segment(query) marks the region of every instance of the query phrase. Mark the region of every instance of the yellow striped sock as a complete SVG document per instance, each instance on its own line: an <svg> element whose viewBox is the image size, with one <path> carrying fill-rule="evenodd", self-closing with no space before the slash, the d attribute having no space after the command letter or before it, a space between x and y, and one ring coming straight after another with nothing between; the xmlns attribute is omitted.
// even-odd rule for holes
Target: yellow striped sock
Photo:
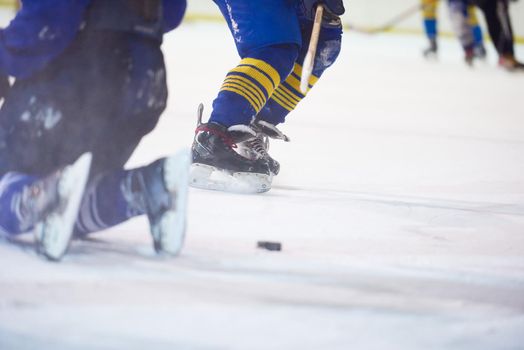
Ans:
<svg viewBox="0 0 524 350"><path fill-rule="evenodd" d="M285 81L280 84L271 97L272 100L288 111L292 111L305 96L305 95L300 92L300 83L302 72L302 66L296 63L291 74L287 77ZM319 78L312 75L309 80L308 91L312 88Z"/></svg>
<svg viewBox="0 0 524 350"><path fill-rule="evenodd" d="M234 93L244 98L252 107L257 114L261 110L268 100L273 94L275 90L280 84L280 76L276 70L269 64L262 60L251 58L246 58L241 60L238 66L231 70L226 77L220 91L226 91Z"/></svg>

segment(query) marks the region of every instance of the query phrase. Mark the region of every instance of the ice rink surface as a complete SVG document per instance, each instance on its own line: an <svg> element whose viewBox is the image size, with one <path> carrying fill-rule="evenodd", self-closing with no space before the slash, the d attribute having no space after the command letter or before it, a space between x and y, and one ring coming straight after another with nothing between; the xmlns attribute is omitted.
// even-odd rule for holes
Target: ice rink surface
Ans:
<svg viewBox="0 0 524 350"><path fill-rule="evenodd" d="M440 60L431 62L421 59L422 36L369 36L347 33L340 59L281 128L293 139L289 144L273 142L271 152L283 165L270 193L252 196L190 190L188 237L180 259L154 258L145 218L140 218L106 232L93 235L90 241L76 241L61 264L47 263L34 255L31 235L13 244L0 239L0 349L239 349L385 349L476 349L524 349L524 74L510 74L496 67L494 50L489 49L489 61L472 69L463 65L461 49L453 39L442 40ZM157 129L143 141L129 165L140 165L191 144L196 120L196 107L202 100L209 108L226 72L239 61L226 28L220 24L186 24L166 38L165 47L170 89L170 104ZM275 240L283 243L282 253L256 250L257 240ZM524 47L518 47L517 56L524 60Z"/></svg>

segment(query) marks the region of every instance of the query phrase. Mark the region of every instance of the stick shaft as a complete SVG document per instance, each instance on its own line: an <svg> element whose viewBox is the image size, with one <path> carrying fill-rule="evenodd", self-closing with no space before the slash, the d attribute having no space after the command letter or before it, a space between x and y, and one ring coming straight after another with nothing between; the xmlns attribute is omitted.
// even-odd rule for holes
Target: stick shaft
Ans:
<svg viewBox="0 0 524 350"><path fill-rule="evenodd" d="M303 65L301 79L300 89L303 94L307 93L310 78L314 67L316 54L318 43L322 22L323 12L324 10L323 5L318 5L316 11L312 32L308 49L307 53L304 60Z"/></svg>

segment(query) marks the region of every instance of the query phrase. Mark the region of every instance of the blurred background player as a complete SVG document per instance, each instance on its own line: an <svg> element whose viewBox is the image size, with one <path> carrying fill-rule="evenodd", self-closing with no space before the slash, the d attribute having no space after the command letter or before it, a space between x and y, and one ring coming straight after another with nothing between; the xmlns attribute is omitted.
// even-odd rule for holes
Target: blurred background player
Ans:
<svg viewBox="0 0 524 350"><path fill-rule="evenodd" d="M424 30L429 42L428 48L423 51L424 56L429 58L436 57L438 50L438 22L437 18L438 4L441 0L421 0L422 6ZM484 46L483 33L477 18L475 7L471 5L467 7L467 24L470 28L474 43L473 52L465 52L467 62L472 58L468 56L472 54L477 58L482 59L486 57L486 51Z"/></svg>
<svg viewBox="0 0 524 350"><path fill-rule="evenodd" d="M468 30L467 10L468 6L475 5L481 9L485 17L488 27L490 37L499 56L499 65L503 68L509 71L522 71L524 68L524 64L516 60L514 50L514 39L513 32L509 10L508 0L449 0L453 27L457 34L465 51L470 53L474 50L475 42L474 38Z"/></svg>
<svg viewBox="0 0 524 350"><path fill-rule="evenodd" d="M240 63L228 72L221 88L213 104L213 109L208 123L202 124L200 117L192 149L193 161L190 179L193 186L208 189L249 192L264 192L271 188L272 177L278 174L281 165L268 154L268 138L290 141L276 126L285 122L287 116L305 96L300 90L302 64L309 44L316 5L321 4L325 6L323 22L313 74L309 82L309 89L313 87L324 71L334 63L340 51L342 31L340 16L345 12L342 0L250 0L215 0L228 24L241 59Z"/></svg>
<svg viewBox="0 0 524 350"><path fill-rule="evenodd" d="M167 97L166 74L161 46L163 34L177 27L181 21L186 7L185 0L26 0L8 27L0 31L0 55L1 91L4 101L0 113L0 232L9 237L36 229L37 248L49 259L58 260L65 253L72 233L83 235L108 228L135 216L144 214L148 215L155 250L177 255L182 245L185 229L185 205L189 159L188 152L158 160L147 166L130 170L122 169L143 136L153 129L165 108ZM16 77L14 84L10 88L7 76Z"/></svg>

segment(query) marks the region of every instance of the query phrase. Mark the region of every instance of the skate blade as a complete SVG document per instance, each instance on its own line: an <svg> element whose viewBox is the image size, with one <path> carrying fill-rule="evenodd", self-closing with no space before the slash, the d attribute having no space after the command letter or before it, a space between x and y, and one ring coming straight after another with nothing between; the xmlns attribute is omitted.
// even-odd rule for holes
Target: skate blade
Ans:
<svg viewBox="0 0 524 350"><path fill-rule="evenodd" d="M58 194L60 199L61 205L42 222L37 224L35 228L35 235L37 248L37 252L52 261L59 261L68 249L71 240L72 234L88 178L92 157L91 153L85 153L73 164L64 168L60 177L58 184Z"/></svg>
<svg viewBox="0 0 524 350"><path fill-rule="evenodd" d="M191 162L191 154L189 149L184 149L173 156L166 158L164 165L164 182L167 189L172 194L175 201L174 207L163 215L156 228L152 228L153 232L153 237L158 237L158 242L155 242L155 251L169 254L170 255L178 255L183 247L187 223L187 203L189 179L189 170Z"/></svg>
<svg viewBox="0 0 524 350"><path fill-rule="evenodd" d="M423 58L429 61L435 62L439 60L439 56L438 53L434 52L423 52Z"/></svg>
<svg viewBox="0 0 524 350"><path fill-rule="evenodd" d="M201 189L212 190L244 194L264 193L271 189L272 175L249 173L233 173L207 165L195 163L191 165L190 174L190 186Z"/></svg>

